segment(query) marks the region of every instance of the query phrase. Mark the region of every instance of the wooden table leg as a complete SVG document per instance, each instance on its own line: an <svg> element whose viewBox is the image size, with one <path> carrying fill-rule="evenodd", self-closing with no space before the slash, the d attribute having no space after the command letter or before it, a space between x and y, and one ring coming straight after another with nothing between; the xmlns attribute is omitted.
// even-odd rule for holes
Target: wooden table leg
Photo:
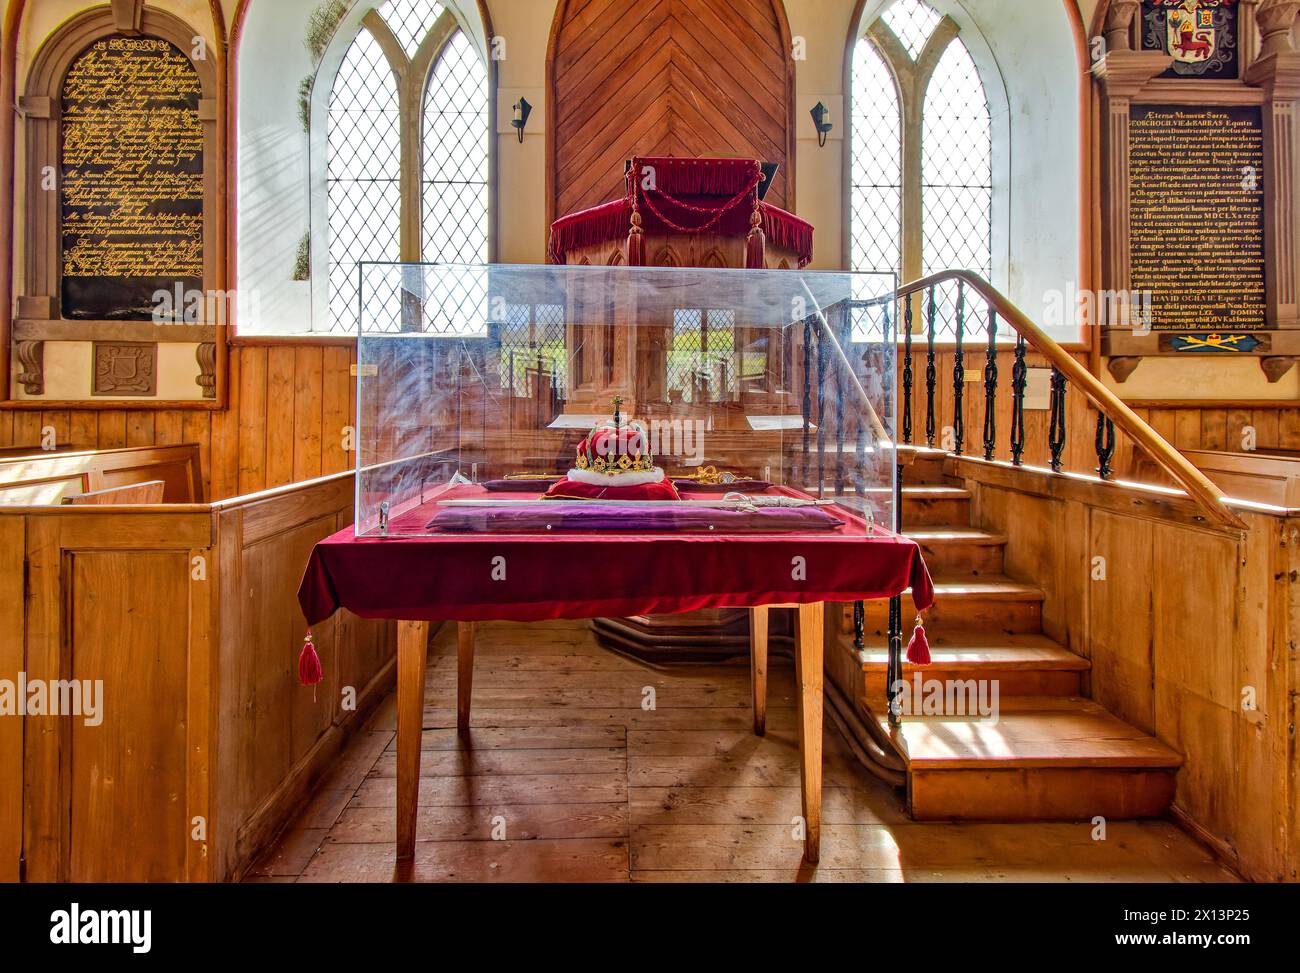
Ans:
<svg viewBox="0 0 1300 973"><path fill-rule="evenodd" d="M429 623L418 621L399 621L398 627L397 670L397 800L396 817L397 857L399 861L412 859L414 855L418 802L418 794Z"/></svg>
<svg viewBox="0 0 1300 973"><path fill-rule="evenodd" d="M757 607L749 609L751 662L751 679L754 731L757 736L765 736L767 692L769 614L768 607Z"/></svg>
<svg viewBox="0 0 1300 973"><path fill-rule="evenodd" d="M798 697L800 761L803 815L806 829L805 858L810 864L818 863L820 852L823 718L823 675L824 603L799 605L795 646L795 657Z"/></svg>
<svg viewBox="0 0 1300 973"><path fill-rule="evenodd" d="M469 729L470 721L475 643L475 622L458 622L458 668L457 691L457 725L459 730L464 731Z"/></svg>

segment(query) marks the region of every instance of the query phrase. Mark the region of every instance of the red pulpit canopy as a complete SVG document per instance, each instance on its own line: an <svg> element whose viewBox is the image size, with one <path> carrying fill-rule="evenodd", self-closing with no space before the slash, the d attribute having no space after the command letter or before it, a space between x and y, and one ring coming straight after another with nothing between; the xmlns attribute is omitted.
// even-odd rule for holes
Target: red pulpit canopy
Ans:
<svg viewBox="0 0 1300 973"><path fill-rule="evenodd" d="M758 198L763 175L760 160L708 158L640 157L633 159L627 173L627 189L625 197L559 218L552 225L548 256L552 263L565 263L569 251L627 238L627 260L630 265L644 265L644 234L714 234L747 238L746 267L762 267L765 242L797 255L800 268L811 262L813 227L808 222Z"/></svg>

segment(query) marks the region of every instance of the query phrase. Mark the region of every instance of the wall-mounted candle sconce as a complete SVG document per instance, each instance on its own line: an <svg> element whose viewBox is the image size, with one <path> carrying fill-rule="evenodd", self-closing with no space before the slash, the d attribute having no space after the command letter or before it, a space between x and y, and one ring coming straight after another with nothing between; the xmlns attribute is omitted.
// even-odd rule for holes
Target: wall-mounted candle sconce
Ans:
<svg viewBox="0 0 1300 973"><path fill-rule="evenodd" d="M512 126L516 128L519 142L522 143L524 140L525 129L532 110L532 105L522 96L519 101L513 106L513 117L511 122Z"/></svg>
<svg viewBox="0 0 1300 973"><path fill-rule="evenodd" d="M828 134L833 128L833 124L828 121L829 111L824 104L819 101L810 111L818 136L819 147L825 147Z"/></svg>

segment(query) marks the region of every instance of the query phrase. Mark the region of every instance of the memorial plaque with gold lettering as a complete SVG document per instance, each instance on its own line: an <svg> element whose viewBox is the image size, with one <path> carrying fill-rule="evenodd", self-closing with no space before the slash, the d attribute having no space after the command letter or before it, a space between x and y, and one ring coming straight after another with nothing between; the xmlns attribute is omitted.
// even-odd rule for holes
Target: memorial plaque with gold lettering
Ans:
<svg viewBox="0 0 1300 973"><path fill-rule="evenodd" d="M168 41L146 37L110 37L95 42L72 64L63 88L61 168L62 317L75 320L149 320L153 315L157 290L203 290L204 132L199 118L200 78L186 55Z"/></svg>
<svg viewBox="0 0 1300 973"><path fill-rule="evenodd" d="M1130 159L1131 289L1150 294L1151 326L1153 330L1247 330L1265 328L1265 265L1263 194L1264 167L1262 118L1259 107L1200 107L1132 105L1130 128Z"/></svg>

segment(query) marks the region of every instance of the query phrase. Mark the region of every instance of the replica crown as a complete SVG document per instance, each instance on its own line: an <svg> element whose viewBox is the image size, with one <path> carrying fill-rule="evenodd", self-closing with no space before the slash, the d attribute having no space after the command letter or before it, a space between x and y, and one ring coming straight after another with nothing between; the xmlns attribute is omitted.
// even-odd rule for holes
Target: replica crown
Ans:
<svg viewBox="0 0 1300 973"><path fill-rule="evenodd" d="M637 421L623 422L621 415L622 397L614 399L615 412L612 419L599 422L577 446L574 467L547 491L546 498L575 500L592 499L638 501L680 500L680 496L672 482L654 462L650 438L644 425Z"/></svg>
<svg viewBox="0 0 1300 973"><path fill-rule="evenodd" d="M621 424L609 421L596 425L576 449L576 469L612 476L634 472L649 472L655 468L650 446L650 440L644 426L639 422Z"/></svg>

